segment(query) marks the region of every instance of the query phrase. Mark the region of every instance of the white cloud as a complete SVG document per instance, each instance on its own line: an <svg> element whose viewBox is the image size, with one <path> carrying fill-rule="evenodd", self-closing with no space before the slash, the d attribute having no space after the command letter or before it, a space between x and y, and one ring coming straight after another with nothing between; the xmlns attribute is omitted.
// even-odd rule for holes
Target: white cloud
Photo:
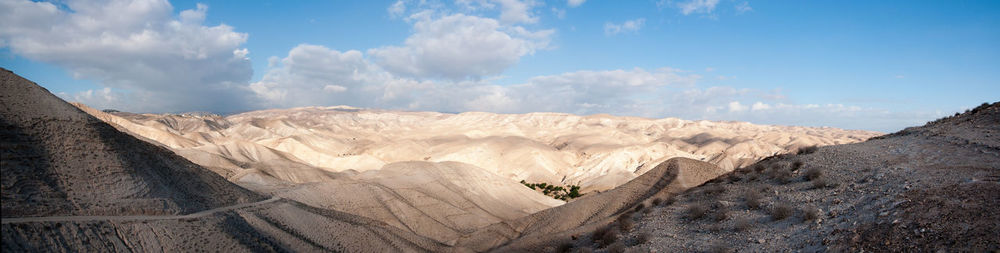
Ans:
<svg viewBox="0 0 1000 253"><path fill-rule="evenodd" d="M464 10L473 12L483 10L493 10L500 6L499 20L504 24L519 24L517 23L530 24L536 23L540 19L533 14L533 9L537 4L531 0L524 1L518 0L456 0L456 4ZM438 10L440 7L436 7Z"/></svg>
<svg viewBox="0 0 1000 253"><path fill-rule="evenodd" d="M175 19L172 6L164 0L116 1L67 1L63 10L50 3L12 0L0 1L0 41L14 53L32 60L54 64L67 70L76 78L95 80L106 88L89 94L85 92L76 95L82 100L101 98L110 101L106 96L128 94L117 99L117 104L133 111L181 111L211 108L220 111L233 111L247 108L246 97L249 93L243 90L252 73L246 50L239 47L248 39L246 34L234 32L233 28L225 25L202 26L208 7L199 3L194 9L181 11ZM108 88L121 89L121 93L114 92Z"/></svg>
<svg viewBox="0 0 1000 253"><path fill-rule="evenodd" d="M751 110L754 111L767 110L771 108L771 106L767 104L760 102L756 102L751 106Z"/></svg>
<svg viewBox="0 0 1000 253"><path fill-rule="evenodd" d="M753 10L753 9L749 4L748 2L744 1L739 4L735 5L735 7L734 7L737 13L740 14L748 12Z"/></svg>
<svg viewBox="0 0 1000 253"><path fill-rule="evenodd" d="M551 8L552 13L559 19L564 19L566 14L566 10L553 7L554 8Z"/></svg>
<svg viewBox="0 0 1000 253"><path fill-rule="evenodd" d="M746 111L747 109L747 107L741 104L741 103L737 101L733 101L728 104L728 108L730 112L739 112Z"/></svg>
<svg viewBox="0 0 1000 253"><path fill-rule="evenodd" d="M568 6L573 7L577 7L583 4L586 0L568 0L567 3Z"/></svg>
<svg viewBox="0 0 1000 253"><path fill-rule="evenodd" d="M554 30L529 31L519 26L504 26L494 19L456 14L434 19L419 12L410 18L417 20L414 24L415 33L405 40L404 46L391 46L367 50L376 63L396 75L421 78L445 78L455 80L480 77L498 74L516 63L522 56L532 54L537 50L547 48Z"/></svg>
<svg viewBox="0 0 1000 253"><path fill-rule="evenodd" d="M694 13L701 13L706 14L711 13L719 2L719 0L688 0L690 1L682 2L678 3L677 6L685 16Z"/></svg>
<svg viewBox="0 0 1000 253"><path fill-rule="evenodd" d="M609 22L605 23L604 31L606 35L615 35L621 33L637 33L641 29L645 22L645 18L637 18L639 19L625 21L621 24L616 24Z"/></svg>
<svg viewBox="0 0 1000 253"><path fill-rule="evenodd" d="M399 0L394 3L387 8L387 11L391 17L395 18L400 17L404 14L406 10L406 6L404 2L401 0Z"/></svg>

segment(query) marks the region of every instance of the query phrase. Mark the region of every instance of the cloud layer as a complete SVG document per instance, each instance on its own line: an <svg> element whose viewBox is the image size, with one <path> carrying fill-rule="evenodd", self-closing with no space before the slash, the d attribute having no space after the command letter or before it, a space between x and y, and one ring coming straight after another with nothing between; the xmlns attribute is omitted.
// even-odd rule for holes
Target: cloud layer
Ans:
<svg viewBox="0 0 1000 253"><path fill-rule="evenodd" d="M139 112L166 112L199 111L228 112L281 107L345 105L375 108L455 112L472 111L519 113L543 111L582 114L606 113L631 116L750 121L760 123L820 126L853 121L852 127L887 131L887 127L921 123L921 119L942 116L916 113L892 113L882 110L837 104L798 104L777 90L768 91L722 86L702 87L700 72L663 67L654 69L581 70L533 77L511 85L496 85L497 80L524 57L550 48L556 30L523 26L539 22L534 13L535 2L474 0L459 1L457 6L475 13L483 10L499 12L493 17L435 9L422 2L397 1L386 8L390 16L412 25L411 34L399 44L363 49L336 49L321 45L299 44L283 56L270 56L261 81L250 82L251 70L247 49L241 48L249 36L226 25L207 26L204 22L209 6L201 5L174 15L173 7L164 0L67 1L65 6L24 0L0 0L0 45L23 57L64 67L77 78L95 80L104 87L75 94L59 94L69 100L81 101L97 108L114 108ZM620 23L605 23L606 36L638 32L646 22L641 18ZM719 1L693 0L673 4L684 14L712 12ZM568 1L567 7L579 6L584 1ZM735 7L751 10L745 2Z"/></svg>
<svg viewBox="0 0 1000 253"><path fill-rule="evenodd" d="M236 111L247 107L246 100L250 93L239 88L248 82L252 73L247 50L240 47L247 40L247 34L234 32L232 27L224 25L203 26L207 6L199 4L196 9L182 11L177 17L173 17L173 8L168 2L160 0L124 1L66 1L66 10L46 2L2 0L0 6L0 44L9 47L12 52L32 60L52 63L68 70L75 78L92 79L111 89L84 92L73 97L98 106L129 106L135 110L185 111L210 109L221 111Z"/></svg>

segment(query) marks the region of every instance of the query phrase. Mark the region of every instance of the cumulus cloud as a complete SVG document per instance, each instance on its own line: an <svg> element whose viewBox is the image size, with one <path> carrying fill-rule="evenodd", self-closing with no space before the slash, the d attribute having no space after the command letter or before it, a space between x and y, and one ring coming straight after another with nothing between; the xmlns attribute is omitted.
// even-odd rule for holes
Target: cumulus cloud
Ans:
<svg viewBox="0 0 1000 253"><path fill-rule="evenodd" d="M568 0L567 3L568 6L573 7L577 7L583 4L586 0Z"/></svg>
<svg viewBox="0 0 1000 253"><path fill-rule="evenodd" d="M120 105L128 105L131 111L181 111L211 108L221 111L232 111L246 108L245 99L249 93L244 89L252 74L247 50L239 47L247 40L247 34L235 32L233 28L225 25L209 26L203 25L208 6L199 3L195 9L185 10L175 17L172 6L164 0L115 1L67 1L63 9L51 3L13 0L2 0L0 4L0 42L14 53L32 60L54 64L67 70L76 78L96 80L106 89L64 95L96 103L114 101ZM107 96L127 94L113 100ZM124 92L115 92L108 88L119 89Z"/></svg>
<svg viewBox="0 0 1000 253"><path fill-rule="evenodd" d="M605 23L604 30L606 35L616 35L620 33L637 33L641 29L645 22L645 18L638 18L638 19L626 21L620 24L617 24L609 22Z"/></svg>
<svg viewBox="0 0 1000 253"><path fill-rule="evenodd" d="M406 6L404 2L401 0L399 0L394 3L387 8L387 11L391 17L400 17L404 14L406 10Z"/></svg>
<svg viewBox="0 0 1000 253"><path fill-rule="evenodd" d="M265 107L288 107L322 105L349 105L367 107L390 107L399 108L401 104L405 105L411 95L408 91L415 91L429 84L407 79L396 78L368 61L360 51L352 50L343 52L316 45L302 44L290 50L287 56L281 59L280 63L269 69L260 81L249 84L250 88L261 100L265 101Z"/></svg>
<svg viewBox="0 0 1000 253"><path fill-rule="evenodd" d="M734 7L737 13L740 14L754 10L750 6L748 2L744 1L739 4L735 5L735 7Z"/></svg>
<svg viewBox="0 0 1000 253"><path fill-rule="evenodd" d="M553 30L530 31L520 26L505 26L494 19L456 14L434 19L424 12L410 16L415 20L414 27L415 33L406 39L403 46L390 46L367 50L376 63L396 75L420 78L444 78L454 80L470 78L476 79L485 76L498 74L516 63L522 56L532 54L536 51L548 47Z"/></svg>
<svg viewBox="0 0 1000 253"><path fill-rule="evenodd" d="M540 19L534 13L534 8L537 4L531 0L524 1L518 0L456 0L456 4L460 6L466 11L493 10L499 8L500 14L498 20L505 24L519 24L517 23L530 24L536 23Z"/></svg>
<svg viewBox="0 0 1000 253"><path fill-rule="evenodd" d="M685 16L693 13L702 13L704 14L711 13L719 2L719 0L688 0L690 1L681 2L677 4L677 6Z"/></svg>

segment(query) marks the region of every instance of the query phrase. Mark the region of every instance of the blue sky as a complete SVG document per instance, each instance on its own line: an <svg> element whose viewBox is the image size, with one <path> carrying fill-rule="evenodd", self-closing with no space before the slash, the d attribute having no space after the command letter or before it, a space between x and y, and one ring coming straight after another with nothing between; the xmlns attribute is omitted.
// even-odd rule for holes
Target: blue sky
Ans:
<svg viewBox="0 0 1000 253"><path fill-rule="evenodd" d="M717 0L635 1L531 1L507 0L413 1L61 1L56 3L0 0L0 65L41 84L63 98L97 107L139 112L206 111L228 113L267 108L340 105L375 108L453 112L476 111L515 113L550 111L583 114L605 113L643 117L749 121L753 123L835 127L893 132L1000 98L1000 1L743 1Z"/></svg>

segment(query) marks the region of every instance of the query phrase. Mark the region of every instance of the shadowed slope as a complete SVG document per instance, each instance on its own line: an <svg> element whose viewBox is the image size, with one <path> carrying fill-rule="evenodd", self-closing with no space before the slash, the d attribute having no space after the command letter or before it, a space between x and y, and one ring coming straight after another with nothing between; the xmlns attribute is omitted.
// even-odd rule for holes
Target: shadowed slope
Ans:
<svg viewBox="0 0 1000 253"><path fill-rule="evenodd" d="M2 246L3 252L40 251L90 251L105 252L150 251L184 252L209 250L254 251L434 252L466 251L460 248L452 248L378 221L336 211L313 208L294 201L279 199L264 201L262 196L239 187L216 174L175 155L171 151L136 139L62 101L35 84L0 68L0 159L3 205Z"/></svg>
<svg viewBox="0 0 1000 253"><path fill-rule="evenodd" d="M549 209L515 220L492 225L462 238L458 244L482 251L506 244L500 251L511 250L541 250L540 246L559 236L578 229L603 225L613 220L615 216L653 197L667 198L725 173L723 169L708 163L686 158L674 158L661 163L648 172L614 189L604 192L589 195L561 206Z"/></svg>

